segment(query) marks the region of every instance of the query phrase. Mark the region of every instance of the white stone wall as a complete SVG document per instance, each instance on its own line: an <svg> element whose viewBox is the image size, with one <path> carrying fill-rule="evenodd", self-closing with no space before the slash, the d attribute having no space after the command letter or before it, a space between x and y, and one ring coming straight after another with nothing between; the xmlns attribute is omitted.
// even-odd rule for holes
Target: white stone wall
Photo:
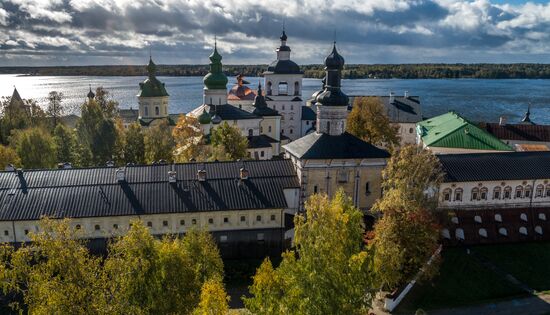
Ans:
<svg viewBox="0 0 550 315"><path fill-rule="evenodd" d="M249 158L257 160L267 160L272 159L274 154L273 150L273 146L268 148L251 148L247 149L248 155L249 153Z"/></svg>
<svg viewBox="0 0 550 315"><path fill-rule="evenodd" d="M305 103L302 101L291 101L296 97L302 98L302 74L265 74L265 84L265 97L273 100L266 100L269 107L278 111L281 116L281 133L293 140L295 140L301 137L301 106ZM286 94L279 94L279 85L282 81L287 83L288 90ZM271 85L271 94L269 88ZM295 88L297 83L297 89Z"/></svg>
<svg viewBox="0 0 550 315"><path fill-rule="evenodd" d="M203 104L216 105L220 105L227 104L227 90L225 89L210 89L204 88L203 91Z"/></svg>
<svg viewBox="0 0 550 315"><path fill-rule="evenodd" d="M331 135L339 135L343 133L346 129L346 120L348 113L347 106L325 106L321 105L317 107L317 131Z"/></svg>
<svg viewBox="0 0 550 315"><path fill-rule="evenodd" d="M266 135L278 141L280 141L281 117L277 116L270 116L268 117L264 117L260 123L260 134Z"/></svg>
<svg viewBox="0 0 550 315"><path fill-rule="evenodd" d="M139 118L161 118L169 116L168 115L169 99L168 95L163 97L138 97L139 111Z"/></svg>
<svg viewBox="0 0 550 315"><path fill-rule="evenodd" d="M416 124L414 123L394 123L396 124L392 124L398 128L398 134L400 138L400 145L403 146L409 144L415 144L416 142Z"/></svg>

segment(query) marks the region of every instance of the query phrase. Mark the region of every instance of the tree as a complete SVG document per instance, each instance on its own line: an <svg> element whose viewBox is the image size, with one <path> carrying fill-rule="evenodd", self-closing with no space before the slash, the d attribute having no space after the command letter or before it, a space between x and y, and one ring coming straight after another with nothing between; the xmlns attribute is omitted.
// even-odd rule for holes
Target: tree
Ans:
<svg viewBox="0 0 550 315"><path fill-rule="evenodd" d="M171 133L169 124L167 120L163 120L158 124L149 128L145 133L144 141L145 145L145 154L146 162L150 163L161 160L164 160L168 162L173 162L173 152L175 143Z"/></svg>
<svg viewBox="0 0 550 315"><path fill-rule="evenodd" d="M65 109L64 108L62 102L64 96L63 93L55 91L51 91L48 96L49 103L48 106L46 110L46 115L52 118L52 129L56 127L58 123L60 118L63 114Z"/></svg>
<svg viewBox="0 0 550 315"><path fill-rule="evenodd" d="M225 120L222 124L212 130L211 135L211 141L214 151L213 159L220 160L235 160L247 158L248 139L242 135L240 129L236 128L238 127L230 126Z"/></svg>
<svg viewBox="0 0 550 315"><path fill-rule="evenodd" d="M8 245L3 245L0 249L1 264L0 281L4 294L13 293L22 294L25 306L14 303L14 308L21 310L25 309L29 314L94 314L100 313L98 307L105 303L97 299L101 290L99 258L93 257L82 242L78 240L76 231L69 225L68 220L57 222L50 219L43 219L40 224L40 232L30 233L31 243L17 250Z"/></svg>
<svg viewBox="0 0 550 315"><path fill-rule="evenodd" d="M76 164L78 160L78 151L75 134L74 130L67 127L62 124L58 124L55 128L53 132L53 138L55 143L56 149L56 158L57 162L66 162Z"/></svg>
<svg viewBox="0 0 550 315"><path fill-rule="evenodd" d="M97 102L93 101L82 104L81 117L77 123L76 127L79 138L82 142L81 155L83 157L90 155L90 161L83 160L82 166L91 165L102 165L113 158L114 151L117 134L115 124L113 120L105 117L101 108Z"/></svg>
<svg viewBox="0 0 550 315"><path fill-rule="evenodd" d="M124 127L123 120L118 117L114 119L115 131L115 141L113 149L113 153L112 157L116 165L123 165L127 163L125 158L126 152L126 131Z"/></svg>
<svg viewBox="0 0 550 315"><path fill-rule="evenodd" d="M10 141L14 147L21 160L22 166L25 168L53 168L56 164L56 147L53 139L48 132L41 128L34 127L29 129L21 130L14 133Z"/></svg>
<svg viewBox="0 0 550 315"><path fill-rule="evenodd" d="M352 134L374 145L391 147L399 145L398 128L392 125L379 98L375 97L360 97L355 100L352 110L347 119L347 131Z"/></svg>
<svg viewBox="0 0 550 315"><path fill-rule="evenodd" d="M0 144L0 168L4 169L3 168L10 164L16 167L20 167L21 165L21 161L16 151L12 148L8 146L5 146Z"/></svg>
<svg viewBox="0 0 550 315"><path fill-rule="evenodd" d="M145 164L145 142L143 133L140 125L136 122L129 125L125 133L125 139L124 158L126 163Z"/></svg>
<svg viewBox="0 0 550 315"><path fill-rule="evenodd" d="M20 130L32 127L39 127L44 126L45 116L44 112L34 100L24 100L15 104L12 104L10 96L2 99L0 109L3 115L0 121L0 139L3 144L9 144L9 139L14 131Z"/></svg>
<svg viewBox="0 0 550 315"><path fill-rule="evenodd" d="M282 261L278 268L274 269L268 259L264 262L254 277L250 291L254 296L245 300L245 304L251 312L261 314L363 314L369 309L373 292L370 254L362 248L363 229L363 213L354 207L352 201L340 189L331 201L327 195L313 195L306 203L306 214L295 216L295 252L289 251L283 254Z"/></svg>
<svg viewBox="0 0 550 315"><path fill-rule="evenodd" d="M210 280L203 284L201 291L200 301L198 306L193 313L195 315L226 315L228 311L228 297L226 293L222 283L220 281Z"/></svg>
<svg viewBox="0 0 550 315"><path fill-rule="evenodd" d="M109 119L113 119L118 116L118 102L115 101L109 98L109 94L108 90L107 90L102 87L97 87L94 100L99 106L105 118Z"/></svg>
<svg viewBox="0 0 550 315"><path fill-rule="evenodd" d="M378 282L381 287L392 290L413 279L437 249L439 237L439 227L436 214L436 201L437 195L434 193L442 179L441 167L436 157L430 152L419 148L413 145L409 145L394 153L383 173L383 182L384 196L374 204L372 210L382 214L382 218L375 224L373 232L369 240L369 245L374 252L374 266ZM437 263L433 263L425 272L426 279L433 276L437 270Z"/></svg>
<svg viewBox="0 0 550 315"><path fill-rule="evenodd" d="M192 160L199 161L206 161L211 153L208 147L205 143L205 138L200 128L200 124L196 118L184 115L180 115L177 123L172 132L176 146L174 155L176 162L188 162Z"/></svg>

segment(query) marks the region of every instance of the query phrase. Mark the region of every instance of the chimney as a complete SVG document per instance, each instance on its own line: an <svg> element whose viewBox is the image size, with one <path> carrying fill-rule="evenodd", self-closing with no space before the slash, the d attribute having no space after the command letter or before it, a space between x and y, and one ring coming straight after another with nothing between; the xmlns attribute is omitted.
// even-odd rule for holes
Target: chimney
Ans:
<svg viewBox="0 0 550 315"><path fill-rule="evenodd" d="M177 179L177 175L176 171L168 171L168 179L169 183L176 183Z"/></svg>
<svg viewBox="0 0 550 315"><path fill-rule="evenodd" d="M5 170L10 172L14 172L15 170L15 168L13 164L8 164L7 166L6 164Z"/></svg>
<svg viewBox="0 0 550 315"><path fill-rule="evenodd" d="M405 91L404 94L404 98L409 98L409 91Z"/></svg>
<svg viewBox="0 0 550 315"><path fill-rule="evenodd" d="M390 91L389 99L389 103L392 104L394 101L395 95L393 91Z"/></svg>
<svg viewBox="0 0 550 315"><path fill-rule="evenodd" d="M240 178L241 180L245 180L248 179L249 175L249 171L246 168L242 167L244 168L240 168Z"/></svg>
<svg viewBox="0 0 550 315"><path fill-rule="evenodd" d="M70 169L72 168L72 164L68 162L66 162L63 164L63 168L66 169Z"/></svg>
<svg viewBox="0 0 550 315"><path fill-rule="evenodd" d="M500 126L505 126L507 124L507 120L505 116L500 116L499 123Z"/></svg>
<svg viewBox="0 0 550 315"><path fill-rule="evenodd" d="M123 168L118 168L116 171L116 179L118 182L122 182L126 180L125 177L125 169Z"/></svg>
<svg viewBox="0 0 550 315"><path fill-rule="evenodd" d="M107 167L114 167L115 166L114 161L107 161L106 164Z"/></svg>
<svg viewBox="0 0 550 315"><path fill-rule="evenodd" d="M197 177L198 181L206 181L206 170L202 169L199 169L197 173Z"/></svg>

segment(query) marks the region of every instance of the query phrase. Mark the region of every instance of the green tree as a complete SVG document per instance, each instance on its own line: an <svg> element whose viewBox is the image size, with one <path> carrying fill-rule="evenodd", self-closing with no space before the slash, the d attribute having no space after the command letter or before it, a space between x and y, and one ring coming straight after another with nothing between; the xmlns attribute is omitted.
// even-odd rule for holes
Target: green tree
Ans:
<svg viewBox="0 0 550 315"><path fill-rule="evenodd" d="M99 259L90 255L84 244L78 240L75 230L71 228L67 220L59 222L48 219L43 219L40 224L40 232L29 234L32 242L16 251L10 245L3 245L0 249L0 256L2 260L0 267L0 283L5 294L14 293L23 295L24 306L17 303L13 304L15 308L21 310L26 309L29 314L99 314L99 308L103 303L98 299L101 288L100 276L101 272Z"/></svg>
<svg viewBox="0 0 550 315"><path fill-rule="evenodd" d="M20 130L32 127L39 127L44 126L45 117L45 113L37 104L34 100L24 100L21 102L16 102L12 105L11 97L5 97L0 103L0 111L2 112L2 116L0 120L0 139L2 144L9 144L9 139L14 131Z"/></svg>
<svg viewBox="0 0 550 315"><path fill-rule="evenodd" d="M44 129L36 127L15 132L10 140L21 160L22 166L25 168L53 168L56 164L56 147L55 142L49 132L45 131Z"/></svg>
<svg viewBox="0 0 550 315"><path fill-rule="evenodd" d="M73 164L77 164L78 160L78 151L75 133L74 130L67 127L62 124L58 124L55 128L53 132L53 137L56 147L56 158L57 162L68 162Z"/></svg>
<svg viewBox="0 0 550 315"><path fill-rule="evenodd" d="M62 92L52 91L48 94L48 98L49 102L46 111L46 115L51 118L52 122L51 121L52 131L58 125L60 118L63 114L65 110L62 102L64 96Z"/></svg>
<svg viewBox="0 0 550 315"><path fill-rule="evenodd" d="M326 195L314 195L306 203L306 216L299 215L295 216L295 252L286 252L279 267L274 269L268 260L264 261L254 278L250 291L254 297L244 299L247 307L251 312L261 314L365 314L370 307L373 290L370 254L362 249L364 231L363 224L363 214L353 204L343 191L339 190L331 201Z"/></svg>
<svg viewBox="0 0 550 315"><path fill-rule="evenodd" d="M145 142L143 133L140 125L136 122L129 125L125 133L125 145L124 154L125 162L128 163L145 164Z"/></svg>
<svg viewBox="0 0 550 315"><path fill-rule="evenodd" d="M151 163L156 161L163 160L169 162L173 162L173 152L175 144L171 133L169 124L167 120L163 120L158 124L148 128L145 133L144 141L145 145L145 158L147 163Z"/></svg>
<svg viewBox="0 0 550 315"><path fill-rule="evenodd" d="M16 167L20 167L21 165L21 161L16 151L12 148L8 146L5 146L0 144L0 170L10 164Z"/></svg>
<svg viewBox="0 0 550 315"><path fill-rule="evenodd" d="M240 129L236 128L238 127L230 126L225 120L222 124L212 130L211 135L211 143L213 147L213 159L220 160L236 160L248 157L247 149L248 147L248 139L242 135Z"/></svg>
<svg viewBox="0 0 550 315"><path fill-rule="evenodd" d="M108 119L115 119L118 115L118 102L115 101L109 98L109 91L101 87L97 87L95 95L95 101L99 106L102 112L104 117Z"/></svg>
<svg viewBox="0 0 550 315"><path fill-rule="evenodd" d="M352 134L374 145L391 147L399 145L398 129L391 124L380 98L376 97L359 97L355 99L352 110L347 119L347 131Z"/></svg>
<svg viewBox="0 0 550 315"><path fill-rule="evenodd" d="M82 104L81 115L76 127L78 136L82 143L82 147L80 151L82 157L90 156L89 162L84 157L82 160L82 166L93 165L104 165L105 162L111 160L113 157L117 133L114 121L112 119L105 117L103 112L98 103L93 101Z"/></svg>
<svg viewBox="0 0 550 315"><path fill-rule="evenodd" d="M195 315L226 315L228 311L228 297L226 293L222 283L219 281L213 280L209 280L203 284L201 291L200 300L199 304L193 313Z"/></svg>
<svg viewBox="0 0 550 315"><path fill-rule="evenodd" d="M391 290L413 279L434 253L438 247L439 231L436 209L436 202L437 196L435 192L442 179L441 167L436 157L430 152L419 148L413 145L409 145L394 153L383 173L383 182L384 196L373 205L373 211L381 213L382 217L375 225L374 230L370 238L369 243L374 252L374 266L379 285ZM432 277L437 270L438 264L434 262L425 272L424 278Z"/></svg>

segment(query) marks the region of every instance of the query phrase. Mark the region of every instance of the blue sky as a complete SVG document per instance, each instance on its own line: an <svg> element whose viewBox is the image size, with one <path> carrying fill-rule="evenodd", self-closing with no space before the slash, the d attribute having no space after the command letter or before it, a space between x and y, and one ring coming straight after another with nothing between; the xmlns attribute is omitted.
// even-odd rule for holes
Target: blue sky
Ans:
<svg viewBox="0 0 550 315"><path fill-rule="evenodd" d="M98 64L145 64L151 49L158 64L207 63L215 35L226 64L266 64L273 60L284 19L294 61L301 63L321 63L329 50L336 31L339 49L349 63L490 63L531 62L550 63L550 5L548 1L484 0L288 0L267 1L245 0L1 0L0 5L0 65L75 65Z"/></svg>

